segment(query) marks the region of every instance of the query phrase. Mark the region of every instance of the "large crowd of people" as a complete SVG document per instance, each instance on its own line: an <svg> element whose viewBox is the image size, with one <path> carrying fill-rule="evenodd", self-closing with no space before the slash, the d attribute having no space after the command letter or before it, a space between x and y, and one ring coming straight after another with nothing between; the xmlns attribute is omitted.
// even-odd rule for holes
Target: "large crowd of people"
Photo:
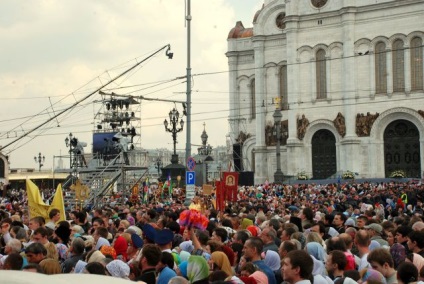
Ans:
<svg viewBox="0 0 424 284"><path fill-rule="evenodd" d="M189 206L183 199L184 191L176 188L171 196L160 195L152 197L146 202L124 199L123 203L109 202L98 208L82 209L67 207L66 220L60 221L60 209L51 209L47 220L40 216L29 216L24 190L11 191L0 203L0 269L50 274L81 273L104 275L152 284L218 283L251 284L332 284L353 283L410 284L424 280L424 223L423 214L424 186L419 181L401 182L394 181L385 183L365 183L290 185L268 184L239 188L237 202L225 202L225 209L219 211L215 210L214 193L206 195L200 188ZM201 226L182 222L182 213L194 210L208 221Z"/></svg>

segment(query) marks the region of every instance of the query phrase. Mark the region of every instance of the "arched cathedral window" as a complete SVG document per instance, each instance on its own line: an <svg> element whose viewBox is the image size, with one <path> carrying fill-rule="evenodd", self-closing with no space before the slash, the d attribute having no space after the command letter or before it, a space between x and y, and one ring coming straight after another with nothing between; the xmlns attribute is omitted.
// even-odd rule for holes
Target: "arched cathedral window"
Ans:
<svg viewBox="0 0 424 284"><path fill-rule="evenodd" d="M288 108L287 85L287 65L283 65L280 69L280 109L285 110L289 109Z"/></svg>
<svg viewBox="0 0 424 284"><path fill-rule="evenodd" d="M250 113L251 119L255 119L256 117L256 104L255 87L255 79L252 79L250 85Z"/></svg>
<svg viewBox="0 0 424 284"><path fill-rule="evenodd" d="M317 99L325 99L327 96L327 91L326 64L326 55L324 50L323 49L319 49L316 54L316 73L317 95Z"/></svg>
<svg viewBox="0 0 424 284"><path fill-rule="evenodd" d="M387 73L386 50L386 46L384 42L378 42L375 47L375 71L376 89L376 93L379 94L383 93L387 93Z"/></svg>
<svg viewBox="0 0 424 284"><path fill-rule="evenodd" d="M423 43L422 39L418 37L416 37L411 40L410 48L411 64L411 90L423 90L424 86L423 85Z"/></svg>
<svg viewBox="0 0 424 284"><path fill-rule="evenodd" d="M394 41L392 50L393 74L393 91L396 92L403 92L405 89L404 56L404 44L402 40L398 39L398 40Z"/></svg>

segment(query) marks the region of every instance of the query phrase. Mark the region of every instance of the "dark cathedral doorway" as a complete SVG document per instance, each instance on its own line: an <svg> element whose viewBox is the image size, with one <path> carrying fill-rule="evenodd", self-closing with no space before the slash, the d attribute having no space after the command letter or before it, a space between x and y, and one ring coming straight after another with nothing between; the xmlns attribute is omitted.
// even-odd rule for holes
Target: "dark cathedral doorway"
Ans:
<svg viewBox="0 0 424 284"><path fill-rule="evenodd" d="M336 144L335 146L336 141L335 137L332 132L328 130L323 129L318 131L313 135L312 140L312 159L313 179L326 179L334 175L337 171Z"/></svg>
<svg viewBox="0 0 424 284"><path fill-rule="evenodd" d="M397 120L390 123L384 131L384 148L385 170L385 176L390 177L394 171L403 171L406 173L406 177L415 178L420 178L421 176L420 148L419 137L419 132L416 126L412 122L405 120Z"/></svg>

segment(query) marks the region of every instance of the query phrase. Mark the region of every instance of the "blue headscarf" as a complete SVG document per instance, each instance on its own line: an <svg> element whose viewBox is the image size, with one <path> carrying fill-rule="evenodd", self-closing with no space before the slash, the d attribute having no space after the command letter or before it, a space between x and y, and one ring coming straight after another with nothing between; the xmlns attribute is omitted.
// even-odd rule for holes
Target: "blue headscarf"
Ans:
<svg viewBox="0 0 424 284"><path fill-rule="evenodd" d="M280 269L281 265L280 263L281 261L279 254L276 252L271 250L267 250L265 254L265 256L264 260L265 264L271 268L271 270L276 271Z"/></svg>
<svg viewBox="0 0 424 284"><path fill-rule="evenodd" d="M178 267L183 277L184 277L188 279L187 273L188 261L182 261Z"/></svg>
<svg viewBox="0 0 424 284"><path fill-rule="evenodd" d="M326 258L326 255L322 245L316 242L311 242L306 245L306 249L309 254L313 256L318 260L325 262Z"/></svg>

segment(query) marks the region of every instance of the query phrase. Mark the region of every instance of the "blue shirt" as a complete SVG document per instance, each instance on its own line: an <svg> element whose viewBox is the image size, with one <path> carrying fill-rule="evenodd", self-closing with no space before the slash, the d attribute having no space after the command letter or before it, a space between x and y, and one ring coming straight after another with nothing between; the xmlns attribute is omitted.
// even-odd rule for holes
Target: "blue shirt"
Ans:
<svg viewBox="0 0 424 284"><path fill-rule="evenodd" d="M258 267L261 271L265 273L268 279L268 283L271 284L277 284L274 272L265 264L263 260L259 260L257 261L253 261L252 263Z"/></svg>

